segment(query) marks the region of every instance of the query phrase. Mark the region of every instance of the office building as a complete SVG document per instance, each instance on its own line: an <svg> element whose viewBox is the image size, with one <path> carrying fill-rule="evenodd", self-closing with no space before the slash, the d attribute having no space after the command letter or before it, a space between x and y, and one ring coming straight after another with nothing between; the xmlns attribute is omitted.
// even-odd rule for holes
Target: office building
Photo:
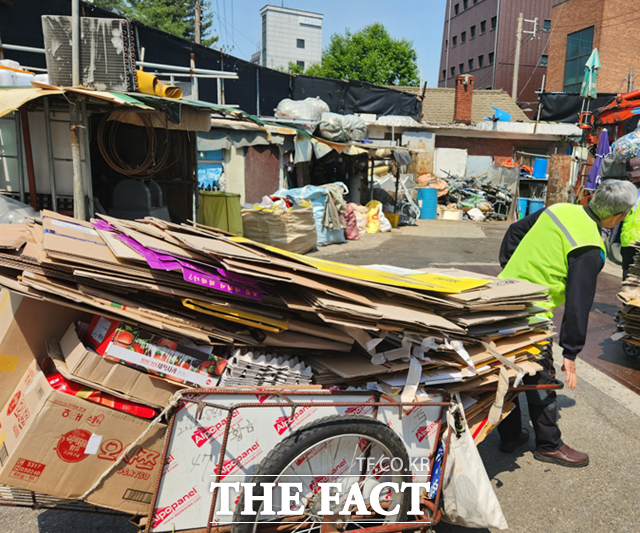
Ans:
<svg viewBox="0 0 640 533"><path fill-rule="evenodd" d="M447 0L442 46L438 86L453 88L456 75L469 74L475 76L475 89L502 89L512 94L518 15L523 12L524 19L533 20L537 19L537 23L524 22L523 31L533 31L535 25L535 34L522 33L517 101L523 108L533 108L537 103L536 91L540 89L543 77L546 73L548 60L548 48L551 24L551 9L561 0Z"/></svg>
<svg viewBox="0 0 640 533"><path fill-rule="evenodd" d="M319 63L322 58L322 32L323 14L290 8L267 5L260 10L261 18L261 50L252 56L251 61L268 68L287 68L290 62L294 63L304 69L314 63Z"/></svg>
<svg viewBox="0 0 640 533"><path fill-rule="evenodd" d="M624 93L637 87L636 77L640 75L640 33L637 19L638 9L637 5L620 0L567 0L552 8L552 28L549 52L548 83L547 88L552 91L579 92L584 75L585 64L591 53L593 48L598 48L601 64L597 77L597 89L599 93Z"/></svg>

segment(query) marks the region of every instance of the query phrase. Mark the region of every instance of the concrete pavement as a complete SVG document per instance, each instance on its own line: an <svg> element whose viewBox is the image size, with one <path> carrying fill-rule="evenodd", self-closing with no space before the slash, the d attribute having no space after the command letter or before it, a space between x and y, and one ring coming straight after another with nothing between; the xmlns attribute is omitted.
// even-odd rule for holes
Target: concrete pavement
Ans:
<svg viewBox="0 0 640 533"><path fill-rule="evenodd" d="M578 386L573 392L566 389L559 392L560 425L566 443L591 455L591 465L581 469L570 469L536 461L533 457L534 445L533 432L526 415L524 422L530 429L530 442L511 455L498 451L498 436L495 431L480 445L479 449L509 525L509 531L517 533L619 533L640 531L639 490L640 468L640 396L591 365L589 357L577 360ZM361 240L323 248L310 255L353 264L390 264L407 268L420 268L435 264L496 274L499 269L497 258L502 236L508 223L434 222L421 223L417 228L395 230L390 234L366 235ZM0 533L127 533L135 531L125 519L66 512L0 508ZM609 312L615 307L609 297L615 297L617 271L609 266L603 274L609 276L600 292L603 305L595 305L591 316L606 304ZM601 342L595 346L602 352L594 358L618 366L614 350L620 348L613 343ZM434 529L438 533L489 532L441 524ZM588 332L606 336L611 325L603 321ZM526 399L522 397L522 408L526 414ZM559 372L558 376L561 380L565 373Z"/></svg>

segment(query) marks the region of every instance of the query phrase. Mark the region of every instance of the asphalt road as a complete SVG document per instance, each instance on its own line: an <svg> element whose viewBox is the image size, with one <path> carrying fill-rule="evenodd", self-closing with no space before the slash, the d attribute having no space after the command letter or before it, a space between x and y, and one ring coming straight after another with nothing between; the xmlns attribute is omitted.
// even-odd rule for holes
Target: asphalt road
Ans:
<svg viewBox="0 0 640 533"><path fill-rule="evenodd" d="M480 445L479 449L512 532L523 533L620 533L640 531L640 512L637 505L640 474L640 398L636 393L640 383L640 360L632 360L623 354L620 345L607 339L615 330L612 317L618 305L615 295L620 287L619 272L609 266L600 277L595 304L591 312L588 344L578 363L578 386L575 391L563 390L558 396L564 442L591 455L591 465L582 469L569 469L538 462L533 457L534 446L533 437L513 455L498 451L498 435L494 432ZM394 230L391 234L364 235L361 240L322 248L310 255L353 264L389 264L407 268L421 268L429 266L452 267L493 274L499 271L497 259L500 242L508 223L422 222L418 227ZM8 508L0 508L0 533L132 533L136 530L125 518L84 513ZM489 533L488 529L476 530L441 524L434 529L438 533ZM532 431L525 414L524 424Z"/></svg>

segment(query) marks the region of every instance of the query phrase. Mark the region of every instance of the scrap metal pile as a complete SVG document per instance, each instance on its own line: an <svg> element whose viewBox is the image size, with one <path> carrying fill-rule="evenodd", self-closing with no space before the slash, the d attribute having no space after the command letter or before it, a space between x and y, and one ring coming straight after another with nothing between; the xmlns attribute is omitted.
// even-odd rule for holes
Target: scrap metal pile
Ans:
<svg viewBox="0 0 640 533"><path fill-rule="evenodd" d="M449 177L444 179L449 186L449 199L450 203L455 203L457 208L467 211L476 208L483 212L486 218L498 220L506 220L513 201L513 194L507 187L484 182L481 178L461 178L449 175Z"/></svg>
<svg viewBox="0 0 640 533"><path fill-rule="evenodd" d="M454 392L497 382L501 371L511 378L536 370L537 345L550 339L549 321L536 316L543 309L533 304L545 300L544 287L527 282L475 276L461 271L404 272L392 269L357 267L289 253L201 226L180 226L152 218L135 222L105 217L89 224L44 210L41 223L0 227L0 284L13 291L90 312L123 329L119 360L166 379L192 386L215 386L221 378L223 384L255 384L308 383L370 387L412 398L421 387L442 386ZM149 356L171 342L194 347L189 358L174 361L166 357L158 368L132 358ZM484 420L495 392L474 398L484 409L477 415ZM85 345L100 352L102 348L85 340ZM175 373L174 365L192 372Z"/></svg>

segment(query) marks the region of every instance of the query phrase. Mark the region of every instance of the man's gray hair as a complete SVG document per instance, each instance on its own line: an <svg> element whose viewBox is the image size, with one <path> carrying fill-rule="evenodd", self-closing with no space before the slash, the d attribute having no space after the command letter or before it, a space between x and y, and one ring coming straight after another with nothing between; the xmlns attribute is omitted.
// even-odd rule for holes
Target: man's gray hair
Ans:
<svg viewBox="0 0 640 533"><path fill-rule="evenodd" d="M628 181L623 181L611 179L605 181L599 186L589 204L589 206L596 216L601 220L627 212L635 205L638 198L638 191L635 185Z"/></svg>

